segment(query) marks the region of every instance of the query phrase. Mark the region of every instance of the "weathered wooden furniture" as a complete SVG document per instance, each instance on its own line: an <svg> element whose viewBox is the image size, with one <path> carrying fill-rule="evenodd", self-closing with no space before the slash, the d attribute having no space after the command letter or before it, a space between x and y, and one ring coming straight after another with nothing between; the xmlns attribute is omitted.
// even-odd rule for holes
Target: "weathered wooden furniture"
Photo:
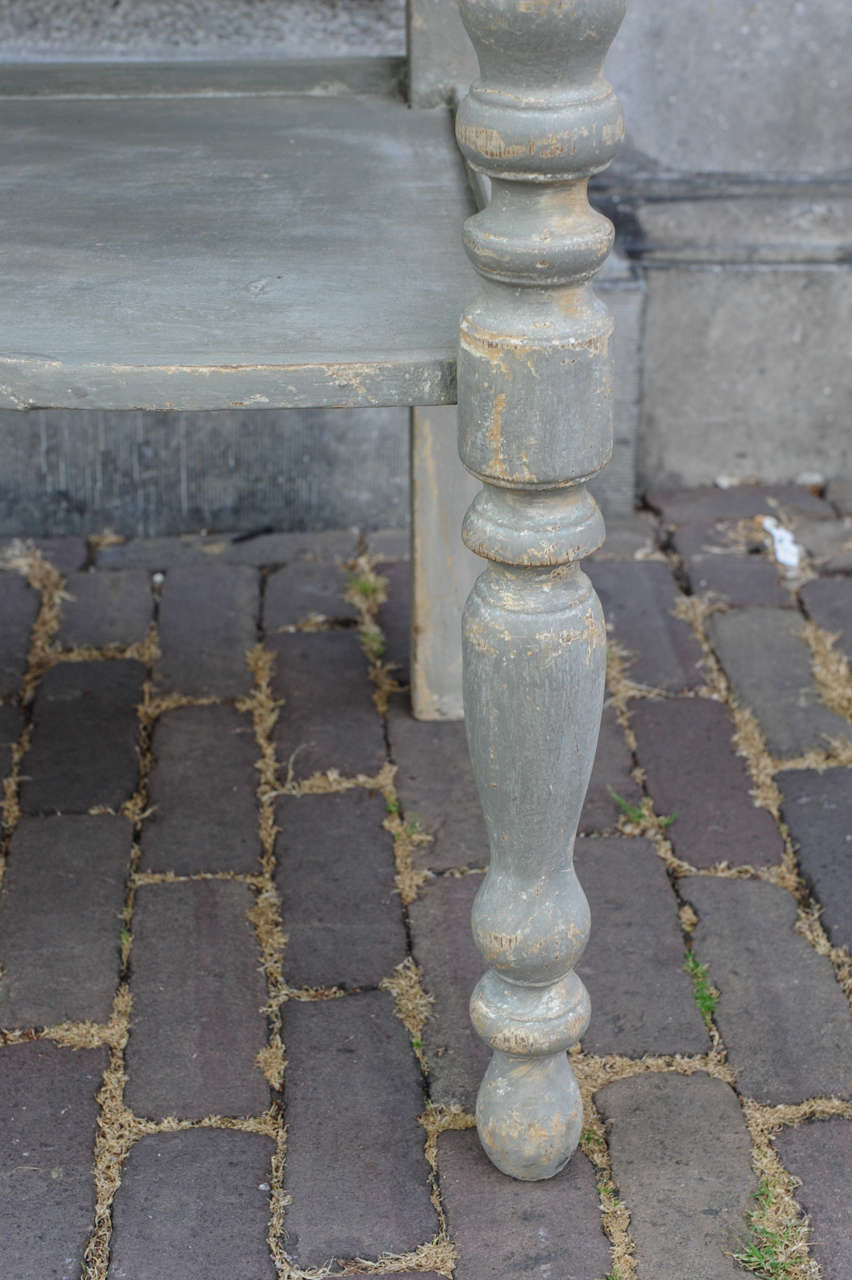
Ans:
<svg viewBox="0 0 852 1280"><path fill-rule="evenodd" d="M603 522L584 482L603 467L610 451L610 316L588 284L610 250L612 227L586 201L587 178L609 162L622 134L619 105L601 75L601 62L622 18L623 0L461 0L461 14L480 58L481 76L457 113L456 136L471 170L490 182L486 208L466 222L467 265L458 233L472 201L447 109L410 111L395 90L393 63L8 67L0 78L4 268L0 284L0 404L13 407L213 409L245 404L270 407L459 403L461 460L484 485L465 518L464 541L488 563L468 602L464 620L465 706L472 759L489 831L491 864L474 909L474 932L488 968L471 1001L476 1029L495 1051L476 1108L482 1144L499 1168L526 1180L551 1176L569 1159L580 1133L581 1103L565 1052L588 1025L588 997L573 969L588 936L588 906L572 869L572 847L595 748L603 691L605 633L599 604L577 561L603 541Z"/></svg>

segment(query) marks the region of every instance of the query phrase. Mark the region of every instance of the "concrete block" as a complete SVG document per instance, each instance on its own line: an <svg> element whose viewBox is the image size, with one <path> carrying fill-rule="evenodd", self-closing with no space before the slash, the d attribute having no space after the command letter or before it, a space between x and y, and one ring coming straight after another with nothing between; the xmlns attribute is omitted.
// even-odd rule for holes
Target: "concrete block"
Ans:
<svg viewBox="0 0 852 1280"><path fill-rule="evenodd" d="M644 354L645 374L639 472L639 487L710 483L719 476L757 477L768 483L789 481L803 474L832 478L852 472L852 448L847 427L852 401L852 271L847 267L722 268L718 265L646 271L647 299Z"/></svg>

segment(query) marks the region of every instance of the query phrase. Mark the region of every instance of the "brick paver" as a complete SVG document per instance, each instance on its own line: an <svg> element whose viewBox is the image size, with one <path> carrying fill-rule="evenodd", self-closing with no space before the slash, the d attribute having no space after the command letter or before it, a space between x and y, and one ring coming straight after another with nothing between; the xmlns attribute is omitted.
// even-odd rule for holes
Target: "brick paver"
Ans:
<svg viewBox="0 0 852 1280"><path fill-rule="evenodd" d="M436 1001L424 1029L423 1039L429 1072L431 1098L435 1103L446 1105L458 1104L472 1111L481 1078L488 1063L490 1052L472 1029L468 1009L470 994L485 969L471 936L470 915L474 897L483 879L480 874L460 878L442 877L427 885L409 911L414 956L423 969L423 985Z"/></svg>
<svg viewBox="0 0 852 1280"><path fill-rule="evenodd" d="M849 1188L852 1177L852 1118L833 1117L804 1124L797 1128L782 1131L775 1139L774 1146L785 1168L802 1182L795 1198L808 1215L811 1223L812 1256L822 1267L824 1280L846 1280L852 1273L852 1233L849 1229Z"/></svg>
<svg viewBox="0 0 852 1280"><path fill-rule="evenodd" d="M118 982L121 917L133 835L129 823L116 817L69 816L49 818L25 818L14 833L0 904L0 1027L44 1026L68 1020L107 1021Z"/></svg>
<svg viewBox="0 0 852 1280"><path fill-rule="evenodd" d="M388 718L388 734L392 756L398 767L396 784L406 820L419 822L432 839L431 844L414 849L414 859L421 865L439 869L469 866L482 867L488 863L488 845L484 821L477 797L468 753L464 724L456 722L417 722L412 716L406 699L400 698L391 703Z"/></svg>
<svg viewBox="0 0 852 1280"><path fill-rule="evenodd" d="M620 1197L630 1210L638 1280L734 1280L743 1273L727 1255L743 1243L745 1218L755 1186L749 1139L736 1097L730 1086L700 1073L687 1078L672 1074L655 1074L617 1081L600 1090L594 1098L607 1124L614 1180Z"/></svg>
<svg viewBox="0 0 852 1280"><path fill-rule="evenodd" d="M770 865L780 861L784 848L778 828L768 811L756 807L750 794L753 785L744 761L734 754L731 739L733 727L728 707L708 699L678 699L640 702L633 707L630 720L636 736L638 757L658 816L675 818L665 831L678 857L701 869L726 860L731 865Z"/></svg>
<svg viewBox="0 0 852 1280"><path fill-rule="evenodd" d="M826 958L817 954L794 930L796 912L793 898L780 888L761 882L688 877L680 881L681 892L696 910L700 919L693 938L697 960L709 965L709 979L721 991L715 1016L743 1093L769 1103L791 1103L810 1097L848 1093L852 1074L852 1031L847 1004Z"/></svg>
<svg viewBox="0 0 852 1280"><path fill-rule="evenodd" d="M144 640L154 614L151 575L142 570L128 570L109 574L92 572L74 573L67 577L65 586L69 599L63 602L60 628L56 641L65 649L80 646L102 647L109 644L128 645Z"/></svg>
<svg viewBox="0 0 852 1280"><path fill-rule="evenodd" d="M95 1203L91 1164L97 1112L96 1097L108 1056L104 1049L74 1051L41 1041L0 1047L0 1274L11 1280L79 1280Z"/></svg>
<svg viewBox="0 0 852 1280"><path fill-rule="evenodd" d="M109 1280L161 1280L162 1276L274 1280L266 1237L279 1188L267 1129L281 1129L286 1248L299 1268L321 1268L332 1259L403 1255L382 1265L403 1280L437 1280L407 1257L439 1232L418 1116L429 1102L471 1108L489 1053L470 1028L468 998L483 969L469 931L472 900L488 853L461 725L414 723L405 693L393 696L386 726L406 822L419 821L434 839L413 851L417 866L433 868L410 905L399 900L384 797L368 785L342 790L336 775L374 774L388 757L342 566L361 545L355 530L326 534L258 534L143 540L97 551L92 573L82 540L62 539L49 549L78 599L61 604L57 643L132 643L160 615L159 692L212 696L218 705L164 710L153 723L152 764L142 819L84 815L91 806L118 808L138 787L142 666L126 659L61 664L42 673L32 705L18 706L37 597L17 575L0 575L17 604L5 612L9 687L0 697L2 773L30 716L33 744L21 761L23 811L19 821L11 778L3 791L5 877L0 894L0 1026L26 1028L76 1020L54 1035L101 1047L77 1052L43 1041L0 1044L0 1106L39 1158L0 1182L0 1272L22 1280L78 1274L92 1223L93 1188L122 1133L108 1104L101 1117L107 1144L93 1149L96 1095L113 1035L127 1033L125 1102L147 1125L123 1166L109 1250ZM629 676L679 697L631 696L628 709L647 786L677 854L710 874L682 876L642 836L615 834L623 806L641 801L626 736L608 705L576 851L577 872L592 905L592 938L577 968L591 993L593 1017L582 1048L611 1083L598 1091L617 1192L627 1206L639 1280L715 1280L741 1273L726 1253L742 1245L757 1178L735 1090L703 1073L717 1063L684 962L689 944L719 993L714 1018L740 1093L769 1104L849 1092L850 1040L847 1005L830 960L797 932L794 896L753 876L731 880L710 869L717 860L780 866L781 838L768 814L752 805L750 774L732 749L730 707L695 694L707 677L692 629L672 616L686 569L692 590L715 589L736 607L708 627L739 699L756 710L778 756L825 745L826 722L799 629L808 615L830 631L847 629L847 577L783 584L756 528L750 554L739 520L778 508L823 569L846 532L829 507L804 488L713 490L662 496L663 523L648 513L613 529L606 551L591 563L618 642L632 652ZM598 1280L613 1270L590 1165L581 1153L549 1184L517 1184L491 1169L470 1130L440 1134L437 1188L458 1255L457 1280L524 1274ZM775 773L805 886L816 895L831 943L849 945L849 769ZM798 1199L814 1218L812 1253L830 1279L847 1271L841 1166L848 1122L838 1118L780 1132L776 1149L803 1182ZM389 600L378 608L389 660L408 670L408 536L388 530L367 539L389 580ZM229 704L251 686L244 653L256 643L263 605L280 720L272 733L282 791L269 805L263 722ZM411 950L434 1002L422 1032L424 1072L388 991L375 988ZM281 974L295 992L270 1004L257 936L247 916L259 884L282 916ZM258 1069L257 1054L272 1073L279 1015L286 1060L281 1092ZM326 631L285 632L311 611L333 619ZM279 826L271 865L257 856L272 819ZM653 547L668 538L681 560L676 574ZM325 772L318 795L288 785ZM234 1118L238 1128L210 1128L210 1114ZM337 999L316 988L334 985L350 992ZM123 976L133 1005L115 996Z"/></svg>
<svg viewBox="0 0 852 1280"><path fill-rule="evenodd" d="M62 574L83 569L87 559L87 544L85 538L77 536L57 536L30 539L26 539L27 544L32 543L40 554ZM3 537L0 541L0 553L6 552L15 540Z"/></svg>
<svg viewBox="0 0 852 1280"><path fill-rule="evenodd" d="M171 1115L197 1119L211 1114L234 1115L258 1113L269 1104L269 1088L254 1061L266 1038L265 1021L260 1011L267 1000L256 941L245 914L255 900L247 886L226 881L199 881L186 883L146 885L138 889L133 921L132 979L133 1011L132 1033L127 1051L128 1076L127 1103L139 1114L156 1117Z"/></svg>
<svg viewBox="0 0 852 1280"><path fill-rule="evenodd" d="M783 815L797 850L798 860L804 876L822 907L821 922L835 945L852 948L852 771L839 768L820 773L812 771L791 771L783 773L779 779L783 794Z"/></svg>
<svg viewBox="0 0 852 1280"><path fill-rule="evenodd" d="M18 741L24 724L24 719L20 708L15 705L0 705L0 776L5 777L12 769L12 750Z"/></svg>
<svg viewBox="0 0 852 1280"><path fill-rule="evenodd" d="M701 650L688 625L671 615L679 595L668 565L657 561L629 562L591 561L586 567L601 600L608 625L618 643L633 655L628 671L630 678L640 683L674 692L699 687L704 681L701 665Z"/></svg>
<svg viewBox="0 0 852 1280"><path fill-rule="evenodd" d="M761 605L780 608L795 608L795 599L780 581L777 566L765 556L746 554L696 554L685 558L687 573L693 594L713 593L721 600L733 606Z"/></svg>
<svg viewBox="0 0 852 1280"><path fill-rule="evenodd" d="M795 757L812 748L824 748L828 737L852 738L852 725L823 705L812 676L810 653L802 637L802 618L790 611L754 607L713 615L708 622L708 635L731 681L737 697L754 712L765 735L769 752L778 757Z"/></svg>
<svg viewBox="0 0 852 1280"><path fill-rule="evenodd" d="M641 800L641 789L632 777L633 762L622 728L619 724L613 707L605 707L602 718L595 760L579 827L581 833L606 831L615 827L623 810L614 796L629 804L638 804Z"/></svg>
<svg viewBox="0 0 852 1280"><path fill-rule="evenodd" d="M108 1280L161 1280L170 1275L185 1280L274 1280L276 1274L266 1240L269 1211L269 1181L273 1142L267 1137L254 1133L197 1128L182 1132L163 1133L142 1137L132 1149L125 1164L113 1211L114 1227Z"/></svg>
<svg viewBox="0 0 852 1280"><path fill-rule="evenodd" d="M826 520L808 521L797 524L795 534L797 541L806 548L812 559L823 573L839 574L852 572L852 518L847 518L841 521Z"/></svg>
<svg viewBox="0 0 852 1280"><path fill-rule="evenodd" d="M852 578L834 578L814 579L803 586L800 593L808 615L819 625L829 632L838 634L837 647L846 654L848 660L852 663Z"/></svg>
<svg viewBox="0 0 852 1280"><path fill-rule="evenodd" d="M611 837L577 841L576 870L589 901L593 918L589 944L576 969L589 989L592 1001L592 1020L582 1043L587 1052L639 1056L645 1053L703 1053L707 1047L706 1032L694 1001L689 978L684 971L684 946L678 921L677 904L662 863L646 840Z"/></svg>
<svg viewBox="0 0 852 1280"><path fill-rule="evenodd" d="M411 634L410 617L411 595L411 568L407 560L378 564L378 573L387 580L387 600L379 606L378 621L385 638L385 652L382 659L392 666L392 674L398 683L405 685L410 682L410 656Z"/></svg>
<svg viewBox="0 0 852 1280"><path fill-rule="evenodd" d="M336 768L343 775L375 774L385 761L384 739L357 634L348 631L284 634L270 637L268 644L276 658L275 695L284 698L276 730L276 750L285 767L290 760L297 779Z"/></svg>
<svg viewBox="0 0 852 1280"><path fill-rule="evenodd" d="M405 958L407 946L399 900L394 891L393 838L381 827L387 812L381 796L359 790L328 796L282 797L276 807L276 821L280 829L276 875L288 937L285 959L286 980L293 986L375 986Z"/></svg>
<svg viewBox="0 0 852 1280"><path fill-rule="evenodd" d="M357 610L343 598L348 574L343 568L333 564L298 561L269 574L265 584L263 624L266 631L271 632L280 627L294 625L313 614L332 619L357 620Z"/></svg>
<svg viewBox="0 0 852 1280"><path fill-rule="evenodd" d="M45 672L36 695L32 744L22 764L21 805L27 813L80 813L98 805L116 810L134 792L138 777L138 722L135 708L140 700L145 670L140 662L127 660L62 663Z"/></svg>
<svg viewBox="0 0 852 1280"><path fill-rule="evenodd" d="M260 851L256 798L258 749L254 739L251 719L229 707L184 707L164 713L155 724L152 745L155 761L149 780L149 806L152 811L143 828L141 844L144 869L189 874L204 871L257 872Z"/></svg>
<svg viewBox="0 0 852 1280"><path fill-rule="evenodd" d="M157 683L162 689L195 696L239 697L248 691L251 681L245 655L256 643L260 596L258 572L250 566L223 563L212 558L192 565L179 564L167 571L159 612L159 634L162 656L155 668Z"/></svg>
<svg viewBox="0 0 852 1280"><path fill-rule="evenodd" d="M434 1238L438 1223L428 1193L423 1131L416 1121L424 1103L420 1074L404 1028L393 1014L390 996L374 991L309 1005L290 1001L284 1009L284 1035L288 1059L287 1091L288 1154L286 1184L293 1201L286 1212L284 1244L288 1254L304 1266L315 1266L334 1258L376 1258L382 1251L403 1253Z"/></svg>
<svg viewBox="0 0 852 1280"><path fill-rule="evenodd" d="M438 1142L439 1173L449 1227L460 1253L454 1274L457 1280L487 1280L516 1276L557 1277L561 1280L597 1280L610 1270L610 1249L600 1225L594 1170L587 1158L578 1151L565 1173L552 1181L540 1183L519 1182L501 1175L485 1157L474 1132L468 1131L442 1133Z"/></svg>
<svg viewBox="0 0 852 1280"><path fill-rule="evenodd" d="M16 572L0 572L0 615L3 619L3 625L0 629L0 697L5 697L17 691L26 669L31 630L37 616L40 598Z"/></svg>

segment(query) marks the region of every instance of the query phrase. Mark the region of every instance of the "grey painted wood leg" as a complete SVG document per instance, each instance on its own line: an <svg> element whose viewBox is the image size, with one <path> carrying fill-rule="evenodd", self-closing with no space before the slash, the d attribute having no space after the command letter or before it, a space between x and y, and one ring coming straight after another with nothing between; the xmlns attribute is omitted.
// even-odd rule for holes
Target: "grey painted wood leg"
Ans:
<svg viewBox="0 0 852 1280"><path fill-rule="evenodd" d="M465 247L483 279L461 322L458 374L460 453L465 466L484 483L464 519L464 542L489 562L468 599L463 622L464 702L471 756L489 835L492 864L473 906L473 932L488 969L472 996L471 1011L476 1030L494 1051L477 1100L477 1123L483 1147L499 1169L524 1180L551 1177L567 1162L577 1145L582 1122L581 1098L565 1052L582 1034L590 1016L588 994L573 970L588 938L590 912L572 865L573 844L597 742L605 675L605 629L599 601L577 562L603 542L603 520L584 482L606 465L611 449L611 316L588 284L611 248L612 226L587 201L587 179L610 162L624 130L618 101L601 76L602 61L623 17L624 0L461 0L461 14L480 58L481 76L459 109L456 135L469 162L491 179L491 201L465 224Z"/></svg>

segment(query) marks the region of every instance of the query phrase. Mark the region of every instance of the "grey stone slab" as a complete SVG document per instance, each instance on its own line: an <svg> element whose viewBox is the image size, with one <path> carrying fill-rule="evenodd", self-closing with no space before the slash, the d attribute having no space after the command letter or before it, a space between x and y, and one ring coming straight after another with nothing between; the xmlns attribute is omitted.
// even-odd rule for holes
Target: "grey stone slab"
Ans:
<svg viewBox="0 0 852 1280"><path fill-rule="evenodd" d="M594 1168L582 1152L576 1152L567 1168L556 1178L543 1182L521 1182L502 1175L487 1159L473 1131L442 1133L437 1146L442 1200L446 1211L449 1232L460 1254L454 1273L458 1280L487 1280L518 1275L541 1277L559 1276L561 1280L599 1280L610 1267L610 1247L601 1227Z"/></svg>
<svg viewBox="0 0 852 1280"><path fill-rule="evenodd" d="M149 780L149 814L143 826L141 841L143 869L188 874L203 871L257 872L260 853L256 791L258 776L255 767L259 751L254 739L251 719L229 707L183 707L164 713L156 723L151 744L155 761Z"/></svg>
<svg viewBox="0 0 852 1280"><path fill-rule="evenodd" d="M852 1031L847 1004L827 958L817 954L795 930L796 906L788 892L764 882L688 877L679 882L682 896L693 905L700 919L694 934L694 950L699 962L708 964L708 978L720 991L715 1017L743 1094L768 1103L794 1103L809 1097L848 1093L852 1055Z"/></svg>
<svg viewBox="0 0 852 1280"><path fill-rule="evenodd" d="M646 270L647 299L644 338L644 373L639 488L655 488L713 483L720 475L738 478L758 476L768 484L782 483L804 474L824 479L850 472L850 446L845 424L848 420L850 310L852 306L852 275L847 268L789 264L721 269L700 265ZM814 332L844 334L844 340L826 343L810 340ZM724 370L724 412L720 412L719 370Z"/></svg>
<svg viewBox="0 0 852 1280"><path fill-rule="evenodd" d="M73 816L49 818L23 818L13 836L0 905L0 1025L23 1027L50 1025L67 1020L108 1021L118 980L121 919L131 848L132 829L124 820L106 816Z"/></svg>
<svg viewBox="0 0 852 1280"><path fill-rule="evenodd" d="M114 1203L109 1280L161 1280L171 1274L185 1280L206 1280L227 1276L229 1280L273 1280L276 1274L266 1240L269 1211L269 1182L274 1143L264 1135L228 1130L199 1129L143 1136L132 1148L123 1167L120 1187Z"/></svg>
<svg viewBox="0 0 852 1280"><path fill-rule="evenodd" d="M719 175L708 183L685 176L672 179L645 173L641 184L644 196L633 225L627 233L625 249L645 264L701 263L723 266L761 264L844 263L848 250L849 192L833 184L824 187L816 201L811 187L754 180L736 186ZM709 186L716 198L707 198Z"/></svg>
<svg viewBox="0 0 852 1280"><path fill-rule="evenodd" d="M634 1058L646 1053L705 1053L708 1037L694 1000L691 982L684 970L684 949L675 900L664 866L647 840L606 837L577 841L576 871L590 904L592 923L590 941L576 969L589 991L592 1003L592 1020L583 1040L584 1050L598 1054L623 1054Z"/></svg>
<svg viewBox="0 0 852 1280"><path fill-rule="evenodd" d="M35 700L33 742L22 763L21 804L25 813L84 812L99 804L115 810L135 791L138 774L138 723L136 711L145 674L142 663L129 660L60 663L47 671L39 684Z"/></svg>
<svg viewBox="0 0 852 1280"><path fill-rule="evenodd" d="M197 1120L210 1114L237 1115L260 1113L269 1105L269 1087L254 1061L267 1036L261 1008L267 1003L257 943L245 914L254 904L254 894L244 885L224 880L145 885L138 889L133 919L132 977L133 1021L127 1052L127 1103L138 1114L157 1117L173 1115Z"/></svg>
<svg viewBox="0 0 852 1280"><path fill-rule="evenodd" d="M294 625L311 615L318 615L332 620L345 619L353 622L358 616L353 605L344 599L348 574L341 566L309 563L289 565L270 574L265 585L263 618L265 631L272 632L281 627Z"/></svg>
<svg viewBox="0 0 852 1280"><path fill-rule="evenodd" d="M395 893L393 840L381 826L386 814L382 796L357 789L343 794L280 798L275 810L278 828L276 880L282 900L282 918L288 938L284 964L286 978L292 986L375 986L405 958L407 944L399 898Z"/></svg>
<svg viewBox="0 0 852 1280"><path fill-rule="evenodd" d="M24 1280L50 1277L54 1280L78 1280L96 1203L91 1166L97 1116L96 1097L108 1057L106 1049L74 1051L41 1041L6 1046L0 1052L0 1167L4 1171L0 1193L0 1270L4 1276Z"/></svg>
<svg viewBox="0 0 852 1280"><path fill-rule="evenodd" d="M712 615L708 623L708 636L732 684L737 698L754 712L764 733L769 752L777 757L796 756L812 748L825 747L827 737L852 738L852 725L823 705L812 676L810 653L802 637L802 618L793 612L755 606Z"/></svg>
<svg viewBox="0 0 852 1280"><path fill-rule="evenodd" d="M712 171L730 174L831 175L848 167L848 144L835 112L846 109L849 99L838 45L842 47L847 29L844 5L829 3L821 11L817 39L809 11L791 9L782 31L777 26L777 9L767 0L760 0L745 13L735 5L710 9L692 0L672 12L663 29L644 5L629 10L607 63L607 74L624 98L629 143L649 167L669 172ZM690 67L684 67L683 51L689 49Z"/></svg>
<svg viewBox="0 0 852 1280"><path fill-rule="evenodd" d="M87 544L84 537L56 536L54 537L33 537L32 541L41 555L63 574L83 569L87 559ZM16 537L30 537L30 532L23 523L13 526ZM0 553L5 552L12 543L13 538L1 538L0 543Z"/></svg>
<svg viewBox="0 0 852 1280"><path fill-rule="evenodd" d="M633 707L630 720L636 736L638 757L658 816L675 817L666 832L678 858L703 869L725 860L732 865L769 865L780 862L784 846L775 822L767 811L756 807L750 793L753 785L743 759L735 754L731 741L733 726L727 706L706 698L642 701Z"/></svg>
<svg viewBox="0 0 852 1280"><path fill-rule="evenodd" d="M19 707L15 705L3 704L0 708L0 775L5 776L10 772L12 765L12 748L18 741L24 725L24 717Z"/></svg>
<svg viewBox="0 0 852 1280"><path fill-rule="evenodd" d="M663 1072L613 1082L597 1092L594 1099L607 1124L612 1170L618 1193L629 1209L631 1234L636 1244L637 1280L684 1280L684 1276L711 1280L733 1280L743 1274L727 1254L741 1247L746 1235L745 1217L756 1182L751 1167L751 1145L735 1092L723 1082L699 1073L688 1077Z"/></svg>
<svg viewBox="0 0 852 1280"><path fill-rule="evenodd" d="M110 644L127 645L145 640L148 627L153 620L154 607L150 574L141 570L126 570L106 575L94 572L68 574L65 587L70 598L63 602L60 628L56 639L62 647L90 646L101 647Z"/></svg>
<svg viewBox="0 0 852 1280"><path fill-rule="evenodd" d="M392 756L398 767L396 783L405 819L419 821L424 831L432 836L432 843L416 848L413 856L419 864L438 869L486 865L489 857L486 830L476 792L469 758L464 724L457 722L416 722L401 698L389 707L388 732Z"/></svg>
<svg viewBox="0 0 852 1280"><path fill-rule="evenodd" d="M248 93L121 97L93 92L75 99L73 120L61 96L4 99L4 182L9 215L27 233L0 292L20 353L51 352L51 358L21 354L2 358L4 407L188 410L452 403L459 311L474 278L459 235L447 234L472 211L472 197L448 112L412 112L396 97L256 94ZM387 208L412 204L418 208L418 235L412 239L404 221L387 218ZM151 193L168 188L187 218L175 219ZM80 278L87 279L86 324L80 324ZM44 289L50 289L50 309L34 303ZM91 146L82 154L72 144L83 134ZM50 197L58 187L64 192L61 210ZM397 287L404 270L408 288Z"/></svg>
<svg viewBox="0 0 852 1280"><path fill-rule="evenodd" d="M434 1238L438 1223L428 1195L423 1131L416 1121L424 1103L419 1070L403 1026L393 1015L391 998L380 991L313 1003L289 1002L284 1008L284 1036L288 1061L286 1102L287 1106L288 1148L285 1182L293 1201L286 1210L283 1245L300 1266L317 1266L332 1258L375 1258L383 1252L405 1252Z"/></svg>
<svg viewBox="0 0 852 1280"><path fill-rule="evenodd" d="M3 626L0 632L0 696L6 696L17 691L26 670L30 633L38 612L39 596L26 582L24 578L13 571L0 573L0 614L3 619Z"/></svg>
<svg viewBox="0 0 852 1280"><path fill-rule="evenodd" d="M617 641L634 656L628 670L631 679L672 692L697 687L703 682L701 651L687 624L671 616L679 595L668 565L654 561L623 563L607 561L590 561L586 567L602 603L606 620Z"/></svg>
<svg viewBox="0 0 852 1280"><path fill-rule="evenodd" d="M782 1130L774 1139L774 1146L785 1168L803 1183L795 1193L798 1202L809 1216L811 1224L810 1256L821 1266L825 1280L844 1280L852 1271L852 1237L848 1225L848 1191L852 1174L852 1126L848 1117L834 1117L808 1122L796 1128Z"/></svg>
<svg viewBox="0 0 852 1280"><path fill-rule="evenodd" d="M267 643L275 655L276 667L273 684L276 697L284 698L276 728L276 749L285 768L290 760L296 777L303 778L334 767L343 775L374 774L386 761L381 721L371 695L373 691L357 633L350 629L330 632L285 634L269 637Z"/></svg>
<svg viewBox="0 0 852 1280"><path fill-rule="evenodd" d="M820 918L834 945L852 947L852 771L836 768L820 774L813 771L786 771L777 778L783 794L783 816L795 846L800 867L816 898L823 908Z"/></svg>
<svg viewBox="0 0 852 1280"><path fill-rule="evenodd" d="M470 915L475 895L484 878L480 874L460 878L440 877L426 885L409 909L413 955L423 970L423 986L436 1000L422 1035L430 1082L430 1096L435 1103L446 1105L459 1104L467 1110L473 1109L479 1084L491 1053L473 1031L468 1010L470 994L485 969L471 936Z"/></svg>
<svg viewBox="0 0 852 1280"><path fill-rule="evenodd" d="M159 612L159 637L162 656L155 667L155 678L161 688L193 696L237 697L247 693L252 683L245 655L257 642L257 625L260 603L258 572L249 566L223 564L213 559L190 566L178 565L167 572Z"/></svg>
<svg viewBox="0 0 852 1280"><path fill-rule="evenodd" d="M838 634L837 647L846 654L848 661L852 664L852 579L840 578L825 578L810 581L801 588L800 595L809 616L828 632Z"/></svg>
<svg viewBox="0 0 852 1280"><path fill-rule="evenodd" d="M824 573L852 573L852 518L847 517L842 520L827 520L802 522L796 526L796 538L807 550L812 558Z"/></svg>
<svg viewBox="0 0 852 1280"><path fill-rule="evenodd" d="M594 766L579 826L580 833L603 831L615 827L621 811L612 791L627 803L639 803L642 791L631 775L633 761L625 739L624 732L618 722L614 708L605 707L602 717Z"/></svg>

